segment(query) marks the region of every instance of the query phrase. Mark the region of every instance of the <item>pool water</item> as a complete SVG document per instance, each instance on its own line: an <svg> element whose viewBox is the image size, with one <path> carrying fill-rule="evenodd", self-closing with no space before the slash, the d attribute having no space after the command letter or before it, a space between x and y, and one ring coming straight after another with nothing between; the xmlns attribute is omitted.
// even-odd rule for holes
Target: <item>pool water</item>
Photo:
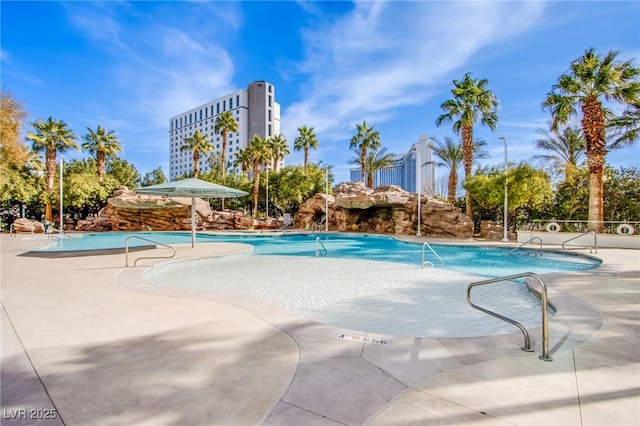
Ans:
<svg viewBox="0 0 640 426"><path fill-rule="evenodd" d="M198 234L196 243L201 244L209 242L238 242L250 244L254 247L254 253L261 255L315 256L317 250L331 258L346 258L385 261L416 265L420 265L422 249L420 244L403 242L387 236L352 234L303 234L263 235L249 234L245 235L231 234L216 235ZM599 265L599 260L573 253L561 253L545 251L543 256L536 256L537 250L521 249L511 254L511 248L447 245L432 244L433 248L444 261L443 265L427 248L424 259L439 268L470 273L484 277L499 277L523 272L546 273L564 271L577 271L590 269ZM136 235L166 244L191 243L191 233L173 232L139 232L137 233L115 233L73 234L67 238L57 239L57 244L41 249L43 251L66 251L123 248L127 238ZM143 246L151 244L137 239L131 239L129 246ZM319 236L321 245L315 241Z"/></svg>
<svg viewBox="0 0 640 426"><path fill-rule="evenodd" d="M475 275L437 268L422 269L418 266L392 262L340 258L289 256L264 256L248 254L217 259L184 261L162 265L145 271L145 279L151 286L199 292L219 292L246 295L270 301L303 318L358 332L417 337L468 337L519 332L515 327L471 308L466 301L466 286L479 278ZM522 283L499 283L474 289L474 301L487 308L497 310L529 327L541 324L541 304Z"/></svg>
<svg viewBox="0 0 640 426"><path fill-rule="evenodd" d="M145 278L152 286L192 291L236 293L269 300L304 318L352 330L401 336L448 337L466 337L518 332L515 327L473 309L466 303L466 287L471 282L526 272L543 273L586 270L598 266L601 261L584 255L544 251L540 257L537 251L524 249L512 252L510 248L449 245L432 245L444 264L429 250L425 251L425 260L434 266L421 268L422 244L404 242L385 236L342 234L328 234L240 235L236 234L208 235L197 236L197 245L212 242L239 242L252 245L254 249L250 254L203 260L188 260L159 265L145 272ZM539 325L541 321L540 301L532 295L522 281L499 283L474 289L474 301L478 304L512 318L527 327ZM122 247L127 237L134 235L169 244L190 242L190 233L108 233L63 239L47 250L81 250ZM130 243L149 244L132 239Z"/></svg>

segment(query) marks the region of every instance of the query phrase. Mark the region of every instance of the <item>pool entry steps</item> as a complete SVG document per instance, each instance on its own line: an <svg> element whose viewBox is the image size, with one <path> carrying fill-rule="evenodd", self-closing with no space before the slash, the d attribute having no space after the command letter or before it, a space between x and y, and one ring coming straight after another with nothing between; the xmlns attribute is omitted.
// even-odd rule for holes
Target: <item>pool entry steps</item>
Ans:
<svg viewBox="0 0 640 426"><path fill-rule="evenodd" d="M565 244L571 241L590 234L593 234L594 238L594 245L592 246L580 246L572 248L574 249L579 249L588 248L591 254L595 251L596 255L598 253L597 234L595 231L589 231L584 233L577 236L571 238L567 240L562 243L562 247L565 251L570 249L565 246Z"/></svg>
<svg viewBox="0 0 640 426"><path fill-rule="evenodd" d="M427 266L434 266L433 263L429 262L430 261L425 261L425 248L429 248L429 249L436 257L440 262L442 266L444 263L443 259L439 256L428 242L424 242L422 246L421 255L421 266L423 269Z"/></svg>
<svg viewBox="0 0 640 426"><path fill-rule="evenodd" d="M520 278L531 277L535 278L540 284L540 294L542 309L542 335L543 353L538 357L542 360L547 361L553 361L549 354L549 328L547 287L541 277L534 273L527 272L524 273L486 280L474 282L468 285L467 290L467 301L471 307L516 326L520 329L524 337L524 345L521 349L528 352L533 352L529 334L524 326L516 321L474 304L471 300L471 291L473 287L506 281L509 281Z"/></svg>
<svg viewBox="0 0 640 426"><path fill-rule="evenodd" d="M139 236L134 235L126 238L125 243L125 267L129 267L129 241L132 239L137 239L148 242L168 248L172 250L172 256L164 256L142 257L136 258L133 264L134 268L138 261L144 259L169 259L175 257L176 251L174 247L169 245Z"/></svg>

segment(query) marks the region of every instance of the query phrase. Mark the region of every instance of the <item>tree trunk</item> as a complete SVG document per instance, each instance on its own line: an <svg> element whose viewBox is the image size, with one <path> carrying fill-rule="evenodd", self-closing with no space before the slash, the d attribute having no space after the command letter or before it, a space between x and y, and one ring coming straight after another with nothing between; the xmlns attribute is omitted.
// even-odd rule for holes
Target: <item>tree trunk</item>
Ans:
<svg viewBox="0 0 640 426"><path fill-rule="evenodd" d="M472 170L474 149L473 142L473 130L471 125L466 124L462 124L462 142L464 162L465 181L471 177ZM472 200L471 195L467 190L465 200L466 205L465 214L473 221Z"/></svg>
<svg viewBox="0 0 640 426"><path fill-rule="evenodd" d="M102 151L98 151L96 155L97 170L99 182L103 181L105 162L105 153Z"/></svg>
<svg viewBox="0 0 640 426"><path fill-rule="evenodd" d="M258 207L259 183L260 173L260 169L259 162L258 164L254 164L254 175L253 194L254 204L253 217L255 218L257 217Z"/></svg>
<svg viewBox="0 0 640 426"><path fill-rule="evenodd" d="M55 175L56 163L56 150L54 149L47 148L45 152L46 162L47 183L46 192L47 192L45 208L45 220L51 223L53 222L52 209L52 199Z"/></svg>
<svg viewBox="0 0 640 426"><path fill-rule="evenodd" d="M360 163L361 161L361 181L364 185L365 181L365 177L366 159L366 149L363 147L361 150Z"/></svg>
<svg viewBox="0 0 640 426"><path fill-rule="evenodd" d="M585 101L581 108L583 113L582 126L586 144L587 164L590 176L588 219L589 221L587 227L588 231L594 231L601 234L604 230L604 209L603 172L606 153L605 122L605 117L604 110L600 101L594 96L590 96Z"/></svg>
<svg viewBox="0 0 640 426"><path fill-rule="evenodd" d="M604 200L603 179L603 172L604 156L592 156L588 158L588 162L590 174L589 185L589 192L588 221L587 230L590 231L594 231L598 233L604 233L604 225L603 221L604 217L603 198ZM601 164L598 168L597 164Z"/></svg>
<svg viewBox="0 0 640 426"><path fill-rule="evenodd" d="M450 173L448 179L448 200L452 205L455 201L456 192L457 186L457 171L451 168Z"/></svg>
<svg viewBox="0 0 640 426"><path fill-rule="evenodd" d="M197 179L198 179L199 175L199 152L196 150L195 149L193 154L194 170L194 178Z"/></svg>
<svg viewBox="0 0 640 426"><path fill-rule="evenodd" d="M227 131L223 129L222 134L222 153L220 162L221 168L222 177L223 181L226 176L226 161L227 139Z"/></svg>

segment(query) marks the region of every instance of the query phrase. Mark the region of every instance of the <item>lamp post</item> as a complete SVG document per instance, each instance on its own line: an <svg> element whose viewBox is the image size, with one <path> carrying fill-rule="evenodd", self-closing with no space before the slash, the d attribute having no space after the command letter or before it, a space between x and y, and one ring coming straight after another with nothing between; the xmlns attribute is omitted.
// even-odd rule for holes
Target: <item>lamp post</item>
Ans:
<svg viewBox="0 0 640 426"><path fill-rule="evenodd" d="M417 229L416 236L421 236L421 192L422 188L421 181L421 167L422 169L421 155L418 146L418 142L413 146L416 156L416 180L417 202Z"/></svg>
<svg viewBox="0 0 640 426"><path fill-rule="evenodd" d="M328 203L328 167L329 166L325 167L325 232L328 231L329 216Z"/></svg>
<svg viewBox="0 0 640 426"><path fill-rule="evenodd" d="M63 159L61 156L60 161L59 186L60 195L59 196L59 233L62 234L64 233L63 224Z"/></svg>
<svg viewBox="0 0 640 426"><path fill-rule="evenodd" d="M265 201L266 207L266 212L265 214L267 220L269 217L268 206L269 208L269 169L268 165L264 168L266 168L266 197Z"/></svg>
<svg viewBox="0 0 640 426"><path fill-rule="evenodd" d="M503 140L504 144L504 169L505 173L504 194L504 214L503 223L504 232L502 242L509 242L508 233L508 189L507 184L508 174L507 137L499 137L500 140Z"/></svg>

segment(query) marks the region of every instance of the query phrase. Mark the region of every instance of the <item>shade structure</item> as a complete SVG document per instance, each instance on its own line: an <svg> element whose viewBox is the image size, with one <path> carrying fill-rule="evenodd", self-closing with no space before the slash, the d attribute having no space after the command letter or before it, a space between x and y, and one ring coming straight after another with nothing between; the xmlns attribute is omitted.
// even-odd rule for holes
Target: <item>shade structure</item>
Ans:
<svg viewBox="0 0 640 426"><path fill-rule="evenodd" d="M191 223L192 247L195 247L195 233L196 229L195 214L195 198L231 198L249 195L247 192L217 184L194 178L191 178L182 180L133 189L135 193L149 195L160 195L174 197L191 197L192 204L191 209Z"/></svg>

